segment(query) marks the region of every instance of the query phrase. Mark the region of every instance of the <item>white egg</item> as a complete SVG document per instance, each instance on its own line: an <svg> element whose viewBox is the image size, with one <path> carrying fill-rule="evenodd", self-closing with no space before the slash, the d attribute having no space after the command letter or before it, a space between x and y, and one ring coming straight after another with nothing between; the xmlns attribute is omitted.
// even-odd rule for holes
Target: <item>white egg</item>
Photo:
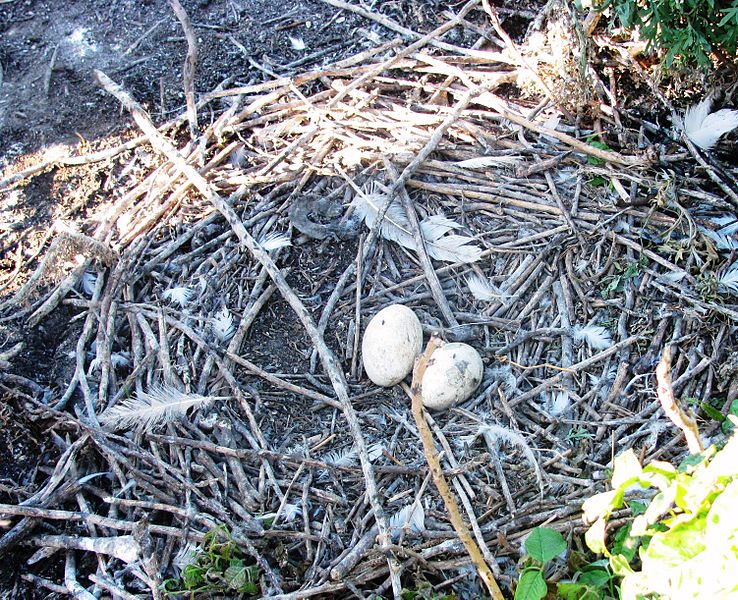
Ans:
<svg viewBox="0 0 738 600"><path fill-rule="evenodd" d="M472 347L463 343L448 343L433 352L421 382L422 387L421 395L424 406L434 410L444 410L469 398L481 382L484 368L482 360L478 352Z"/></svg>
<svg viewBox="0 0 738 600"><path fill-rule="evenodd" d="M364 368L367 375L376 385L387 387L400 382L412 371L415 359L422 350L423 335L420 321L411 309L403 305L395 304L384 308L371 319L365 331L362 343L362 352Z"/></svg>

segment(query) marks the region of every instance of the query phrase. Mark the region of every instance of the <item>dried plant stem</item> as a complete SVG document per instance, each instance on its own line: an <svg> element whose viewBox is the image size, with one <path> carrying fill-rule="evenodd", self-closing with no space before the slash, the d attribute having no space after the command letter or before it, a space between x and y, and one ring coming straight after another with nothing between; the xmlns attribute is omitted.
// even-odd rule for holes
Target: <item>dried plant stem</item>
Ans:
<svg viewBox="0 0 738 600"><path fill-rule="evenodd" d="M198 126L197 111L195 100L194 83L194 76L198 57L197 38L190 20L185 10L182 6L179 0L169 0L169 4L180 22L184 31L188 47L187 55L183 67L183 81L185 90L187 119L189 124L191 138L194 140L197 135Z"/></svg>
<svg viewBox="0 0 738 600"><path fill-rule="evenodd" d="M433 335L428 343L424 352L417 361L413 372L412 393L412 412L422 440L425 456L435 484L444 502L452 525L470 557L479 575L482 579L494 600L503 600L503 595L496 581L479 548L475 542L462 518L456 501L446 481L439 461L431 431L426 422L421 397L421 381L433 353L440 345L439 338Z"/></svg>
<svg viewBox="0 0 738 600"><path fill-rule="evenodd" d="M690 453L695 454L703 451L696 422L691 415L680 407L674 396L670 375L672 356L671 346L667 345L663 351L661 359L656 369L657 387L657 395L665 413L674 424L684 433Z"/></svg>

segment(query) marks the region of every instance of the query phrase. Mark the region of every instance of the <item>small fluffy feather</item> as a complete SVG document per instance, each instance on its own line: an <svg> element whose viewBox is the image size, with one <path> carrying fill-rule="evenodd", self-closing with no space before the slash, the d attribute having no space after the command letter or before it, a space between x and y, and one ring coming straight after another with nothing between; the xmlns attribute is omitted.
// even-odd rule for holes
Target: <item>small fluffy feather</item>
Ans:
<svg viewBox="0 0 738 600"><path fill-rule="evenodd" d="M468 287L475 299L482 301L491 301L501 299L502 295L499 289L491 283L491 281L476 274L471 274L467 280Z"/></svg>
<svg viewBox="0 0 738 600"><path fill-rule="evenodd" d="M480 169L488 167L506 165L514 165L520 162L520 158L516 156L484 156L456 162L456 166L469 169Z"/></svg>
<svg viewBox="0 0 738 600"><path fill-rule="evenodd" d="M461 228L459 224L442 215L433 215L420 222L421 233L425 241L428 254L431 258L448 262L472 263L480 259L482 252L481 248L473 244L474 238L449 233L453 230ZM404 209L399 202L393 201L386 212L380 227L380 232L383 238L393 241L410 250L417 251L415 241ZM386 201L385 196L381 193L371 191L367 193L359 193L354 203L356 212L370 229L374 227L379 211Z"/></svg>
<svg viewBox="0 0 738 600"><path fill-rule="evenodd" d="M88 297L92 297L94 292L97 281L97 274L87 271L82 275L81 284L84 292Z"/></svg>
<svg viewBox="0 0 738 600"><path fill-rule="evenodd" d="M354 446L342 449L336 450L328 453L323 457L323 461L328 464L337 467L346 467L355 464L358 457L358 454Z"/></svg>
<svg viewBox="0 0 738 600"><path fill-rule="evenodd" d="M165 290L162 294L162 298L173 303L177 304L181 307L186 307L192 296L193 291L186 287L176 287Z"/></svg>
<svg viewBox="0 0 738 600"><path fill-rule="evenodd" d="M738 110L722 109L711 113L712 99L709 95L698 104L689 108L684 115L683 124L685 133L692 142L703 150L709 150L716 144L720 137L738 127Z"/></svg>
<svg viewBox="0 0 738 600"><path fill-rule="evenodd" d="M498 452L499 446L501 442L506 442L520 449L526 459L531 465L534 471L541 494L543 493L543 487L542 476L540 468L533 452L523 437L514 431L510 430L498 425L485 423L478 428L477 435L482 435L490 452Z"/></svg>
<svg viewBox="0 0 738 600"><path fill-rule="evenodd" d="M373 462L383 455L385 448L384 444L378 442L371 445L367 447L367 456L370 462Z"/></svg>
<svg viewBox="0 0 738 600"><path fill-rule="evenodd" d="M149 431L185 415L189 409L197 409L209 406L213 401L223 397L207 396L184 393L171 386L162 385L151 388L148 392L142 392L135 398L128 398L102 413L99 418L101 424L107 428L114 431L138 427Z"/></svg>
<svg viewBox="0 0 738 600"><path fill-rule="evenodd" d="M560 416L565 412L566 412L571 405L570 397L568 392L564 390L553 392L551 392L546 402L547 412L552 416L556 417Z"/></svg>
<svg viewBox="0 0 738 600"><path fill-rule="evenodd" d="M722 229L718 231L714 231L705 229L704 232L715 244L716 249L728 252L738 249L738 240L731 237L729 233L725 233Z"/></svg>
<svg viewBox="0 0 738 600"><path fill-rule="evenodd" d="M294 50L299 51L304 51L306 48L306 44L302 39L298 37L288 36L291 44Z"/></svg>
<svg viewBox="0 0 738 600"><path fill-rule="evenodd" d="M590 348L597 350L604 350L612 346L612 339L608 330L604 327L592 325L583 326L575 325L572 332L574 340L580 342L585 341Z"/></svg>
<svg viewBox="0 0 738 600"><path fill-rule="evenodd" d="M291 240L289 235L287 234L276 232L270 232L262 237L259 241L259 243L264 250L268 252L276 250L285 247L291 246Z"/></svg>
<svg viewBox="0 0 738 600"><path fill-rule="evenodd" d="M225 305L221 309L215 316L213 320L213 331L218 339L222 342L227 342L232 338L235 332L235 327L233 321L233 316Z"/></svg>
<svg viewBox="0 0 738 600"><path fill-rule="evenodd" d="M388 524L389 529L393 539L395 540L399 538L403 529L415 533L422 533L425 529L425 515L424 508L420 502L416 502L406 506L390 517Z"/></svg>
<svg viewBox="0 0 738 600"><path fill-rule="evenodd" d="M738 295L738 261L733 263L719 279L719 287L733 294Z"/></svg>

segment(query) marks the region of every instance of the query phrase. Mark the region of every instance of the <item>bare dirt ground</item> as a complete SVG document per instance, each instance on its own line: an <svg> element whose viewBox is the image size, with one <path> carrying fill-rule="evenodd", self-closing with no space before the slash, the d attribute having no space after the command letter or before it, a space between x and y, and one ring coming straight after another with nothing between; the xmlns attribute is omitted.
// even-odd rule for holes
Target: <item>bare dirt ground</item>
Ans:
<svg viewBox="0 0 738 600"><path fill-rule="evenodd" d="M403 389L380 390L363 378L352 343L371 315L391 301L412 305L427 328L463 337L479 348L487 369L479 394L434 425L447 453L460 458L447 469L468 477L461 486L502 569L501 580L509 592L518 556L515 546L530 528L545 521L570 534L580 530L578 511L586 492L605 478L611 444L620 440L649 457L679 456L680 439L655 409L651 373L665 339L679 347L674 376L680 393L725 412L737 394L735 304L722 281L734 258L735 234L722 190L680 145L644 80L611 46L591 44L600 83L582 91L556 73L556 60L542 60L541 76L559 111L553 119L538 82L508 77L517 59L501 57L499 95L568 138L556 141L526 124L515 127L482 101L466 110L408 187L423 216L444 213L459 221L486 251L483 262L439 268L441 290L453 312L451 326L415 257L384 240L366 264L359 295L347 274L368 239L356 230L345 235L319 200L332 199L341 217L356 194L341 176L345 168L360 187L370 183L389 161L406 168L459 98L453 82L469 82L454 68L496 77L498 69L471 53L437 65L412 56L331 116L330 95L364 73L365 60L292 89L272 82L335 64L395 39L398 32L319 1L200 0L183 3L197 36L196 96L227 88L248 88L246 105L277 89L272 102L232 120L220 138L210 136L199 155L190 147L184 118L165 133L204 173L210 187L227 197L254 236L289 231L294 247L273 258L314 321L328 315L323 331L372 446L381 499L395 516L417 496L428 517L425 530L407 530L409 553L402 554L402 584L413 589L432 584L470 599L480 592L431 484ZM369 543L375 535L364 478L326 367L294 309L203 196L187 190L179 204L171 168L151 146L137 141L129 112L94 80L93 69L101 70L133 96L157 124L171 123L186 111L182 65L189 45L170 6L165 2L0 0L0 165L7 177L47 161L49 166L4 189L0 207L1 353L23 343L0 372L0 503L107 516L114 525L1 517L0 598L62 597L74 586L64 579L65 564L88 587L94 574L110 577L101 587L147 596L177 572L175 556L203 541L206 530L224 522L260 568L260 590L296 591L303 582L327 596L391 589L386 557ZM31 294L21 292L60 233L92 235L108 207L125 199L154 172L172 177L161 193L175 203L144 207L154 185L119 220L114 240L121 262L91 261L52 311L37 320L33 315L78 266L73 252L53 264ZM230 398L185 423L169 422L164 430L104 434L90 425L88 400L100 391L97 413L164 380L192 392ZM137 550L163 561L160 573L78 550L36 552L45 536L113 536L140 522L154 551L137 530ZM395 0L370 3L377 14L423 35L446 21L463 3ZM489 423L503 424L536 450L535 469L514 444L506 455L467 454ZM478 9L467 23L442 34L450 47L499 49L504 46ZM500 4L502 25L518 43L541 12L542 2ZM235 313L239 343L222 349L212 322L226 305ZM201 130L211 132L233 105L214 96L198 114ZM719 177L734 181L737 161L727 140L710 163ZM52 163L54 155L80 156L115 148L132 143L114 158L77 165ZM614 166L570 143L595 139L632 166ZM190 308L165 299L178 286L200 291ZM365 152L354 172L342 152L353 143ZM469 290L475 276L490 278L487 300ZM457 164L482 155L490 160L482 170ZM127 239L122 220L145 223ZM356 546L365 550L352 565L346 556ZM540 163L564 167L550 178ZM544 494L535 480L539 465L545 476ZM701 424L712 434L717 428L703 413ZM272 530L257 519L280 516ZM575 332L594 325L594 340ZM241 203L241 184L253 195Z"/></svg>

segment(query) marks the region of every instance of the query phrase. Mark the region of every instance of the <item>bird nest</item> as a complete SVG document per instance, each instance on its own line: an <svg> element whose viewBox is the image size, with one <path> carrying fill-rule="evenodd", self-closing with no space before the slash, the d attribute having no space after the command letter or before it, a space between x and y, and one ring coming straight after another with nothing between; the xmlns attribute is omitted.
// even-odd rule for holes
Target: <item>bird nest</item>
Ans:
<svg viewBox="0 0 738 600"><path fill-rule="evenodd" d="M44 482L15 505L4 505L3 551L18 543L39 547L30 563L43 565L56 551L67 551L67 589L74 589L78 550L97 554L76 576L120 596L183 588L183 576L228 546L242 579L223 575L223 586L281 598L396 592L423 582L473 598L481 591L467 550L449 520L446 498L439 495L428 461L434 455L484 560L504 589L512 585L521 539L542 523L568 534L582 531L580 506L607 478L613 455L634 447L644 460L681 458L685 439L661 409L653 373L665 345L673 348L672 385L675 396L724 414L736 392L736 197L729 172L691 147L651 144L646 127L618 128L618 142L565 122L553 97L531 108L497 93L530 66L503 61L499 53L448 48L435 33L406 48L391 42L319 71L205 94L181 118L156 129L140 104L103 73L96 74L102 87L128 108L143 134L105 151L58 160L6 177L3 186L18 186L49 166L104 163L109 174L96 212L77 225L58 221L35 271L2 307L7 320L35 325L64 309L77 324L70 344L68 376L50 388L12 373L12 352L8 353L2 385L34 414L55 423L60 457ZM485 361L484 379L471 398L445 412L421 414L435 447L424 449L408 383L379 389L362 374L361 333L374 313L396 302L412 308L429 334L474 345ZM699 422L704 441L720 435L719 422L706 417ZM423 227L428 221L448 224L440 234Z"/></svg>

